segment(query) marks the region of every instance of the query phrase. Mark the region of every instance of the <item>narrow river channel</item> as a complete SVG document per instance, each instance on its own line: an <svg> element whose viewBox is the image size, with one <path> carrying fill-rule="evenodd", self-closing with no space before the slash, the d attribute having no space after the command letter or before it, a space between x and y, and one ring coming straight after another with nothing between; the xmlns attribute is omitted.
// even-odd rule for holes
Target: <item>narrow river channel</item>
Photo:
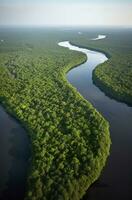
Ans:
<svg viewBox="0 0 132 200"><path fill-rule="evenodd" d="M107 96L97 87L93 84L92 77L92 72L95 67L100 64L108 60L106 56L102 53L82 48L72 45L68 41L64 41L59 43L58 45L68 48L71 50L79 51L85 53L89 59L86 62L68 72L67 77L68 81L75 87L76 87L80 94L86 99L109 121L110 125L110 130L111 138L112 142L110 155L107 162L105 167L98 181L92 185L87 192L83 200L132 200L132 107L127 106L125 103L121 103Z"/></svg>
<svg viewBox="0 0 132 200"><path fill-rule="evenodd" d="M26 132L19 122L17 121L6 112L4 108L0 106L0 200L23 200L24 198L25 189L26 183L27 173L29 165L30 147L29 139Z"/></svg>

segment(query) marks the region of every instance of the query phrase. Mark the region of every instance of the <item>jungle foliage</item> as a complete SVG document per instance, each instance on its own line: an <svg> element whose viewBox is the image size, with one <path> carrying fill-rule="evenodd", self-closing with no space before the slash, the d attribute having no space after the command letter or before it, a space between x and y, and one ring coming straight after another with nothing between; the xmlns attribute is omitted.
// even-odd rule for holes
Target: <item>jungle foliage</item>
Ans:
<svg viewBox="0 0 132 200"><path fill-rule="evenodd" d="M59 47L57 43L67 37L66 33L60 34L56 31L50 30L30 30L14 29L12 30L0 30L0 37L5 40L0 45L0 101L7 109L11 113L25 126L29 134L32 145L32 159L28 177L27 191L25 199L30 200L53 200L71 199L79 200L88 188L99 176L101 171L105 164L109 151L110 143L109 130L109 126L106 120L94 109L92 105L83 98L67 81L65 77L66 72L71 68L78 65L86 60L86 56L82 53L71 51L65 48Z"/></svg>

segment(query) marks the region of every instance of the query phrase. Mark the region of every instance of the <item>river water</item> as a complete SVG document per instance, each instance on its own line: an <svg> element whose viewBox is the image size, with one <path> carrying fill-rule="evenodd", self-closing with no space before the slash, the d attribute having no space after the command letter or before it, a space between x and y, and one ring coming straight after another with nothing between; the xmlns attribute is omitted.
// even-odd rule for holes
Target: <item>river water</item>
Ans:
<svg viewBox="0 0 132 200"><path fill-rule="evenodd" d="M6 112L3 107L0 106L0 200L20 200L24 199L25 188L26 184L27 170L28 172L29 164L30 148L29 139L26 132L19 122L17 121Z"/></svg>
<svg viewBox="0 0 132 200"><path fill-rule="evenodd" d="M106 56L102 53L86 49L71 45L68 41L64 41L59 43L60 46L68 48L71 50L79 51L85 53L89 59L85 63L73 69L68 72L67 77L68 81L75 87L76 87L80 94L86 99L109 121L110 125L110 131L112 143L111 148L110 155L107 162L105 167L98 181L91 186L88 190L83 200L132 200L132 107L128 106L124 103L119 102L107 96L97 87L93 84L92 77L92 72L95 67L99 64L104 62L108 60Z"/></svg>

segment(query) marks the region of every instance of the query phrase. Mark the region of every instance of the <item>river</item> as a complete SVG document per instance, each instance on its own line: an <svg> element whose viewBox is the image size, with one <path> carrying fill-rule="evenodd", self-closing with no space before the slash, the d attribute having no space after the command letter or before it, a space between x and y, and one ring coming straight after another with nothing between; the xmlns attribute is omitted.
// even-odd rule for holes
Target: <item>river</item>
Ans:
<svg viewBox="0 0 132 200"><path fill-rule="evenodd" d="M86 99L107 119L110 124L110 131L112 143L109 157L105 167L98 181L91 186L82 200L131 200L132 198L132 137L132 107L128 106L124 103L119 102L107 96L97 87L93 84L92 77L92 72L95 67L100 64L108 60L108 59L104 54L99 52L77 47L78 46L71 45L69 41L65 41L57 44L63 47L69 48L71 50L79 51L85 53L89 59L85 63L69 71L67 75L67 79L73 86L77 88L78 92Z"/></svg>
<svg viewBox="0 0 132 200"><path fill-rule="evenodd" d="M97 87L93 84L92 77L92 72L95 67L99 64L103 62L107 61L107 57L102 53L81 48L71 45L68 41L59 43L59 45L67 48L85 53L88 57L88 60L83 64L75 68L68 72L67 77L68 81L74 86L75 86L82 96L93 104L94 107L109 121L110 125L110 130L112 142L110 156L106 165L98 181L91 186L83 199L86 200L128 200L132 199L132 158L131 154L132 150L132 108L123 103L118 102L112 99L107 96ZM0 167L0 200L7 200L11 199L16 200L22 200L24 197L27 173L29 167L29 163L30 149L29 139L26 132L19 122L17 121L6 112L4 108L0 106L0 158L1 162Z"/></svg>
<svg viewBox="0 0 132 200"><path fill-rule="evenodd" d="M27 174L29 166L30 150L30 145L28 136L26 132L19 122L17 121L6 112L4 108L0 106L0 200L20 200L24 199L24 197L26 182Z"/></svg>

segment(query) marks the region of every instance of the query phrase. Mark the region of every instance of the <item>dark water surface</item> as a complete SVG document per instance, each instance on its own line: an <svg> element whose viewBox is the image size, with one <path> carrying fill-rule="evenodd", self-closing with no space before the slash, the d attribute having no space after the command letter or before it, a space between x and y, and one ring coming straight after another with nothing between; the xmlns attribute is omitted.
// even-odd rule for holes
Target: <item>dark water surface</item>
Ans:
<svg viewBox="0 0 132 200"><path fill-rule="evenodd" d="M132 200L132 108L123 103L118 102L112 99L107 96L97 87L93 84L92 77L92 72L95 67L99 64L106 61L107 57L102 53L81 48L72 45L68 42L62 42L58 44L64 47L68 47L69 49L83 52L89 57L86 63L79 66L75 68L68 72L67 77L68 81L74 86L75 86L81 95L86 99L91 102L96 109L109 121L110 125L110 131L112 143L111 148L110 156L108 159L106 166L103 171L98 181L92 185L83 199L86 200Z"/></svg>
<svg viewBox="0 0 132 200"><path fill-rule="evenodd" d="M27 134L18 121L17 121L6 112L3 107L0 106L0 200L20 200L24 199L25 188L26 182L27 172L29 165L30 148L29 139L27 135Z"/></svg>

